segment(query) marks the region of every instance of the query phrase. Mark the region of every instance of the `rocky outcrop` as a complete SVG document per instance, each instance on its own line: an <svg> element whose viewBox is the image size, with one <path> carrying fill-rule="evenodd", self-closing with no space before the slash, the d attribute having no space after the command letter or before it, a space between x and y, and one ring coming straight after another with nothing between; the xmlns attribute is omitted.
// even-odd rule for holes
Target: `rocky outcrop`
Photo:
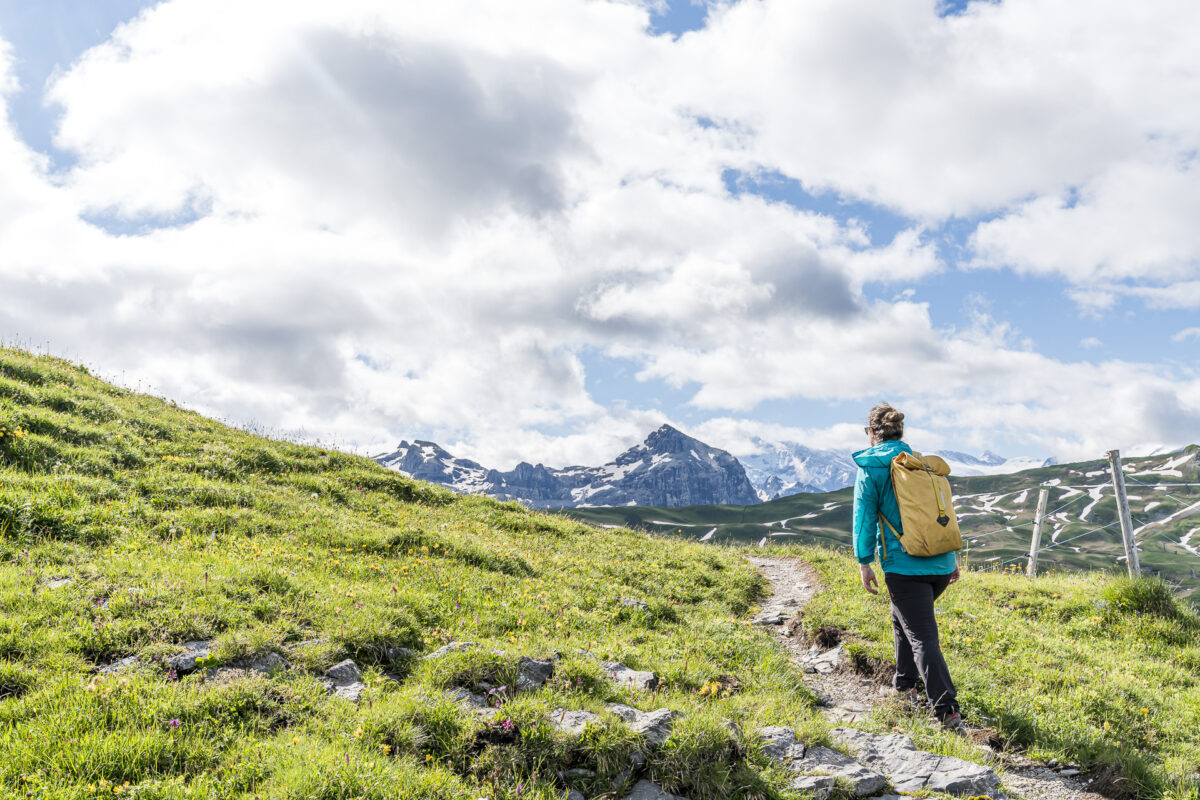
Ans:
<svg viewBox="0 0 1200 800"><path fill-rule="evenodd" d="M896 790L906 794L921 791L943 792L956 795L969 796L984 795L999 796L1000 779L990 768L950 756L942 756L917 750L909 737L898 734L884 735L873 734L849 728L837 728L832 732L835 738L853 752L861 763L885 774Z"/></svg>
<svg viewBox="0 0 1200 800"><path fill-rule="evenodd" d="M559 469L522 462L510 471L487 470L475 462L455 458L432 442L402 442L394 452L375 457L380 464L463 493L481 493L501 499L516 499L538 508L638 505L665 506L716 504L748 505L758 502L758 497L740 462L734 456L684 434L667 424L650 434L644 443L624 452L613 461L598 467L573 466Z"/></svg>

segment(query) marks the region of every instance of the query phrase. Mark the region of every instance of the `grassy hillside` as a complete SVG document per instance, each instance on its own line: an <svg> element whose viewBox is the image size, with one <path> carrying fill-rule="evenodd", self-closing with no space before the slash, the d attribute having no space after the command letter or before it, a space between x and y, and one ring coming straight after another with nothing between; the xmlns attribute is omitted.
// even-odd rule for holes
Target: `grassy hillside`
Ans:
<svg viewBox="0 0 1200 800"><path fill-rule="evenodd" d="M619 798L637 776L691 798L791 798L786 777L761 754L753 731L761 725L794 725L806 742L827 742L827 724L774 638L745 624L763 585L737 550L621 529L603 529L481 498L459 497L382 469L368 459L254 437L152 398L112 387L68 363L0 349L0 796L76 800L99 797L348 800L352 798L561 798L569 785L589 797ZM1197 690L1200 650L1195 616L1143 585L1058 576L1032 584L1008 574L968 575L941 612L970 722L989 725L1014 746L1108 770L1143 797L1200 800L1183 779L1199 769ZM868 671L887 661L886 609L854 588L854 563L830 549L796 548L819 568L828 586L805 615L804 627L841 626ZM665 746L650 746L604 710L607 701L683 713ZM926 748L963 755L969 746L896 708L874 723L912 729ZM361 667L366 686L358 703L329 695L319 679L324 670L348 657ZM559 658L553 679L536 691L512 692L520 657ZM601 659L658 672L660 688L646 693L613 683ZM596 711L603 721L578 739L559 732L547 720L556 708ZM453 686L491 694L501 716L489 723L443 693ZM190 675L167 665L187 641L211 641L210 652ZM271 653L291 666L265 674L230 669ZM832 521L832 500L809 499L806 520ZM482 645L438 659L422 658L450 641ZM134 658L121 672L98 670Z"/></svg>
<svg viewBox="0 0 1200 800"><path fill-rule="evenodd" d="M385 470L368 459L254 437L152 398L109 386L69 363L4 350L0 352L0 681L0 796L186 798L562 797L562 769L581 769L570 783L590 796L612 791L636 750L650 760L642 773L691 798L786 796L783 781L734 729L797 722L814 737L824 736L808 695L774 643L740 621L761 589L760 580L736 553L624 531L605 531L481 498L462 498ZM606 700L686 711L668 748L647 748L609 714L604 729L575 742L549 728L545 715L556 707L602 711ZM507 724L487 725L443 696L444 687L510 687L519 656L548 657L564 655L548 688L518 695L502 707ZM365 673L366 691L358 704L328 696L317 680L324 668L351 657ZM207 681L204 671L275 652L294 668L270 677ZM597 661L606 658L659 673L663 686L651 695L613 685ZM161 661L192 640L213 640L211 655L196 675L180 676ZM484 647L434 661L417 658L450 641L474 641ZM96 668L136 655L141 665L107 677ZM719 679L727 689L718 698L698 690ZM643 600L648 608L624 606L621 597Z"/></svg>
<svg viewBox="0 0 1200 800"><path fill-rule="evenodd" d="M1040 566L1043 571L1123 571L1123 548L1106 459L1035 469L1013 474L951 479L960 525L969 541L965 556L972 567L983 569L999 568L1011 563L1023 568L1024 560L1012 561L1028 553L1039 486L1049 485L1048 520L1044 528ZM687 539L707 538L711 543L754 544L766 537L775 544L791 542L849 547L852 490L847 489L821 494L801 494L753 506L699 506L679 508L636 507L572 509L563 513L599 525L624 525ZM1125 460L1126 483L1143 566L1152 569L1188 597L1200 588L1200 543L1200 515L1180 513L1200 500L1200 446L1193 445L1178 453Z"/></svg>

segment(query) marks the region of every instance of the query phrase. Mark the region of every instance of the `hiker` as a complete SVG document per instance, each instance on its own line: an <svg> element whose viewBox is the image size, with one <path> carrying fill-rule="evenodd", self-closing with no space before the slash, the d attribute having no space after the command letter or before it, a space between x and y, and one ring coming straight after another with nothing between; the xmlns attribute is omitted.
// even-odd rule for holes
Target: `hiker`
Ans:
<svg viewBox="0 0 1200 800"><path fill-rule="evenodd" d="M924 557L908 554L895 534L904 535L899 507L890 474L891 461L897 454L914 452L902 439L904 414L884 402L871 409L865 430L871 446L852 455L858 468L854 492L854 552L859 563L862 585L868 593L879 594L878 582L872 567L878 541L881 545L881 563L891 604L896 660L895 691L911 700L921 702L918 681L924 682L928 701L939 720L949 729L960 729L962 724L954 686L940 646L933 602L960 576L955 551Z"/></svg>

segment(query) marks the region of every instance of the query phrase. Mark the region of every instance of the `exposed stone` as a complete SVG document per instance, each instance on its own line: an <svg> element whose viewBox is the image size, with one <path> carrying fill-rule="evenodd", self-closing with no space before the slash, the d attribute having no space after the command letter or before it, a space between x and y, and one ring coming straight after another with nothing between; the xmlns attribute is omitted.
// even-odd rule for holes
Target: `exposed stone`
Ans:
<svg viewBox="0 0 1200 800"><path fill-rule="evenodd" d="M836 785L836 780L833 776L821 775L808 775L795 778L790 785L793 789L809 794L816 800L826 800L831 794Z"/></svg>
<svg viewBox="0 0 1200 800"><path fill-rule="evenodd" d="M141 659L137 656L129 656L98 669L99 674L113 674L133 667L139 663Z"/></svg>
<svg viewBox="0 0 1200 800"><path fill-rule="evenodd" d="M357 702L366 687L361 680L361 674L354 661L347 659L330 668L325 672L322 682L333 696Z"/></svg>
<svg viewBox="0 0 1200 800"><path fill-rule="evenodd" d="M625 597L619 598L619 603L623 606L632 608L636 610L646 611L649 610L649 605L642 601L633 598Z"/></svg>
<svg viewBox="0 0 1200 800"><path fill-rule="evenodd" d="M795 760L804 758L805 746L799 742L792 728L772 726L761 728L758 732L763 741L762 750L763 754L780 764L785 766Z"/></svg>
<svg viewBox="0 0 1200 800"><path fill-rule="evenodd" d="M177 674L186 674L196 669L197 661L208 657L210 653L210 641L192 641L183 644L184 652L164 658L163 664L170 669L174 669Z"/></svg>
<svg viewBox="0 0 1200 800"><path fill-rule="evenodd" d="M542 661L523 656L518 660L518 673L515 684L517 690L530 690L538 688L553 676L555 667L554 662L550 660Z"/></svg>
<svg viewBox="0 0 1200 800"><path fill-rule="evenodd" d="M414 659L420 657L420 652L406 647L397 645L384 648L384 655L388 661L401 661Z"/></svg>
<svg viewBox="0 0 1200 800"><path fill-rule="evenodd" d="M568 711L561 708L555 708L549 715L549 720L552 726L561 731L580 737L589 723L595 722L600 718L595 714L587 711L579 710Z"/></svg>
<svg viewBox="0 0 1200 800"><path fill-rule="evenodd" d="M485 696L480 694L475 694L464 688L458 687L444 691L444 694L452 701L459 704L473 708L483 708L487 707L487 701Z"/></svg>
<svg viewBox="0 0 1200 800"><path fill-rule="evenodd" d="M74 581L70 578L63 578L46 582L44 586L49 589L56 589L65 587L71 585Z"/></svg>
<svg viewBox="0 0 1200 800"><path fill-rule="evenodd" d="M647 780L643 779L638 781L633 787L631 792L623 800L688 800L679 796L668 793L655 784Z"/></svg>
<svg viewBox="0 0 1200 800"><path fill-rule="evenodd" d="M592 770L581 768L572 768L558 773L561 780L567 782L594 777L596 773Z"/></svg>
<svg viewBox="0 0 1200 800"><path fill-rule="evenodd" d="M658 684L658 678L653 672L633 670L618 662L600 662L602 666L612 680L621 686L642 690L650 690L656 688Z"/></svg>
<svg viewBox="0 0 1200 800"><path fill-rule="evenodd" d="M427 660L437 659L454 652L476 648L480 646L477 642L452 642L439 648L423 658Z"/></svg>
<svg viewBox="0 0 1200 800"><path fill-rule="evenodd" d="M678 716L677 712L664 708L649 712L644 712L622 704L610 704L605 708L626 722L632 730L641 735L647 741L655 745L662 745L670 735L674 719Z"/></svg>
<svg viewBox="0 0 1200 800"><path fill-rule="evenodd" d="M361 674L356 664L353 660L347 659L329 668L324 674L324 676L335 683L341 684L357 682L361 681Z"/></svg>
<svg viewBox="0 0 1200 800"><path fill-rule="evenodd" d="M987 795L998 796L999 778L990 768L950 756L941 756L917 750L909 737L897 734L885 735L872 734L848 728L834 728L833 735L857 754L861 762L885 774L898 792L909 793L924 789L958 795Z"/></svg>
<svg viewBox="0 0 1200 800"><path fill-rule="evenodd" d="M754 625L773 626L784 624L788 616L777 609L765 609L758 615L751 620Z"/></svg>
<svg viewBox="0 0 1200 800"><path fill-rule="evenodd" d="M865 797L879 792L885 788L887 781L884 776L839 752L820 746L808 747L803 758L790 764L789 769L803 776L822 775L845 779L852 785L852 793L857 797Z"/></svg>
<svg viewBox="0 0 1200 800"><path fill-rule="evenodd" d="M586 800L585 796L577 790L571 789L567 794L565 800Z"/></svg>
<svg viewBox="0 0 1200 800"><path fill-rule="evenodd" d="M356 703L360 698L362 693L366 688L365 684L361 682L354 683L335 685L332 692L333 696L351 701Z"/></svg>

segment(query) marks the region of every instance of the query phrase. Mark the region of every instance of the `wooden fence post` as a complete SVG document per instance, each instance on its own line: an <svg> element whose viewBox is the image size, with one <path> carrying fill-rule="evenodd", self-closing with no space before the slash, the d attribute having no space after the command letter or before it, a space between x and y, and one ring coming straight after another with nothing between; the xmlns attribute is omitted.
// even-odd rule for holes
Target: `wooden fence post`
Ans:
<svg viewBox="0 0 1200 800"><path fill-rule="evenodd" d="M1116 495L1118 512L1124 547L1127 559L1128 570L1130 577L1138 577L1140 573L1140 566L1136 543L1133 537L1132 524L1119 452L1118 450L1111 450L1108 454L1114 489Z"/></svg>
<svg viewBox="0 0 1200 800"><path fill-rule="evenodd" d="M1037 565L1043 523L1050 490L1046 487L1042 487L1039 491L1031 542L1027 574L1031 578L1036 577Z"/></svg>

